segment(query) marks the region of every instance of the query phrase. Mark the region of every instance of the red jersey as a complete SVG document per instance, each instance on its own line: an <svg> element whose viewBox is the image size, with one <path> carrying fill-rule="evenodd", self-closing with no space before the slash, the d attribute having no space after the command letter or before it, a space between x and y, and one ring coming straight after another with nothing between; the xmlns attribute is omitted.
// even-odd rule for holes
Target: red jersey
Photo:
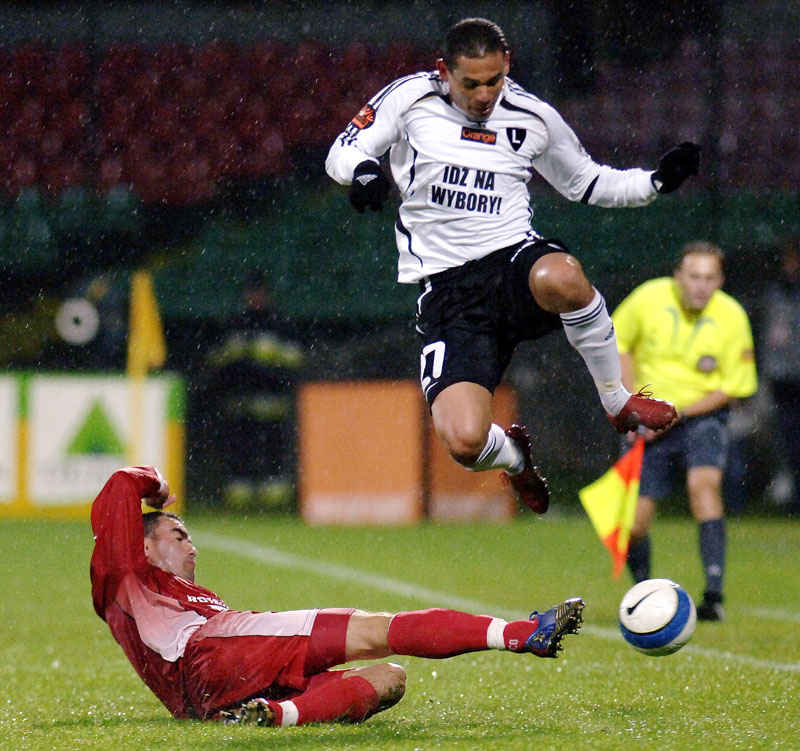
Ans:
<svg viewBox="0 0 800 751"><path fill-rule="evenodd" d="M142 680L176 717L185 718L196 715L184 688L182 657L188 640L197 629L215 615L228 610L228 606L212 591L153 566L147 561L144 551L144 532L140 499L156 496L161 481L153 467L129 467L115 472L107 482L93 503L91 517L95 543L90 570L94 608L108 626Z"/></svg>

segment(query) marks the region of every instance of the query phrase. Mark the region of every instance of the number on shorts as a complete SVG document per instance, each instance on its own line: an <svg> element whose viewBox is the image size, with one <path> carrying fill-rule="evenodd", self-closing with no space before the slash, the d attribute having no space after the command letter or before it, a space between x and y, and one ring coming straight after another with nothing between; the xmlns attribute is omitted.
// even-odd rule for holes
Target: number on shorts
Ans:
<svg viewBox="0 0 800 751"><path fill-rule="evenodd" d="M444 362L445 352L445 344L442 340L427 345L423 348L420 358L420 380L423 391L426 392L429 386L441 376Z"/></svg>

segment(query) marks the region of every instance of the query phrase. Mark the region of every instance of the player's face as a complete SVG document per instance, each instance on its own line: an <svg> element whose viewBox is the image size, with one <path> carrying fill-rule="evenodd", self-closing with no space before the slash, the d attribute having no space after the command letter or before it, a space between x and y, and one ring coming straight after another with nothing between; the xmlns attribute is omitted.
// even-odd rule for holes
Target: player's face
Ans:
<svg viewBox="0 0 800 751"><path fill-rule="evenodd" d="M160 517L152 536L144 538L144 549L148 562L161 569L192 582L195 575L195 559L197 552L184 525L174 519L167 517Z"/></svg>
<svg viewBox="0 0 800 751"><path fill-rule="evenodd" d="M684 257L680 267L674 274L680 291L682 305L686 310L698 312L703 310L708 303L712 294L722 286L724 279L719 259L715 256L707 253L693 253Z"/></svg>
<svg viewBox="0 0 800 751"><path fill-rule="evenodd" d="M450 100L473 120L479 122L489 118L499 98L509 67L509 54L497 51L478 58L459 56L453 68L448 68L442 59L438 61L437 66L442 79L449 82Z"/></svg>

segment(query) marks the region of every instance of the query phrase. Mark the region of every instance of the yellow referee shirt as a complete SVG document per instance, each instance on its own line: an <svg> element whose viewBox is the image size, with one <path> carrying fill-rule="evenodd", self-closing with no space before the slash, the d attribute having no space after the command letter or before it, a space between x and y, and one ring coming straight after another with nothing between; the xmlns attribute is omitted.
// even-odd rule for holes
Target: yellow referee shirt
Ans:
<svg viewBox="0 0 800 751"><path fill-rule="evenodd" d="M655 397L672 402L679 411L709 393L719 390L736 399L751 396L757 389L757 383L752 332L746 312L734 298L720 290L715 291L703 312L689 314L682 309L678 284L671 276L647 281L633 290L618 307L612 315L620 352L633 354L636 390L650 384Z"/></svg>

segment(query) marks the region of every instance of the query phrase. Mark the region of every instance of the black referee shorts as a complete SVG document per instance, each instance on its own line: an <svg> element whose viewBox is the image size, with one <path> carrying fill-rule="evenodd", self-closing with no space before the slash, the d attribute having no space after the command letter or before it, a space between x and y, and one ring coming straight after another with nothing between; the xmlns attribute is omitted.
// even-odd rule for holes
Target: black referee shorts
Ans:
<svg viewBox="0 0 800 751"><path fill-rule="evenodd" d="M448 386L461 382L472 382L483 386L493 393L509 363L517 344L522 341L539 338L562 326L559 315L545 311L533 300L528 283L530 269L540 257L553 252L570 252L563 244L555 239L523 242L494 252L482 258L420 280L421 293L417 302L416 328L422 343L420 380L425 397L430 407L438 394Z"/></svg>

